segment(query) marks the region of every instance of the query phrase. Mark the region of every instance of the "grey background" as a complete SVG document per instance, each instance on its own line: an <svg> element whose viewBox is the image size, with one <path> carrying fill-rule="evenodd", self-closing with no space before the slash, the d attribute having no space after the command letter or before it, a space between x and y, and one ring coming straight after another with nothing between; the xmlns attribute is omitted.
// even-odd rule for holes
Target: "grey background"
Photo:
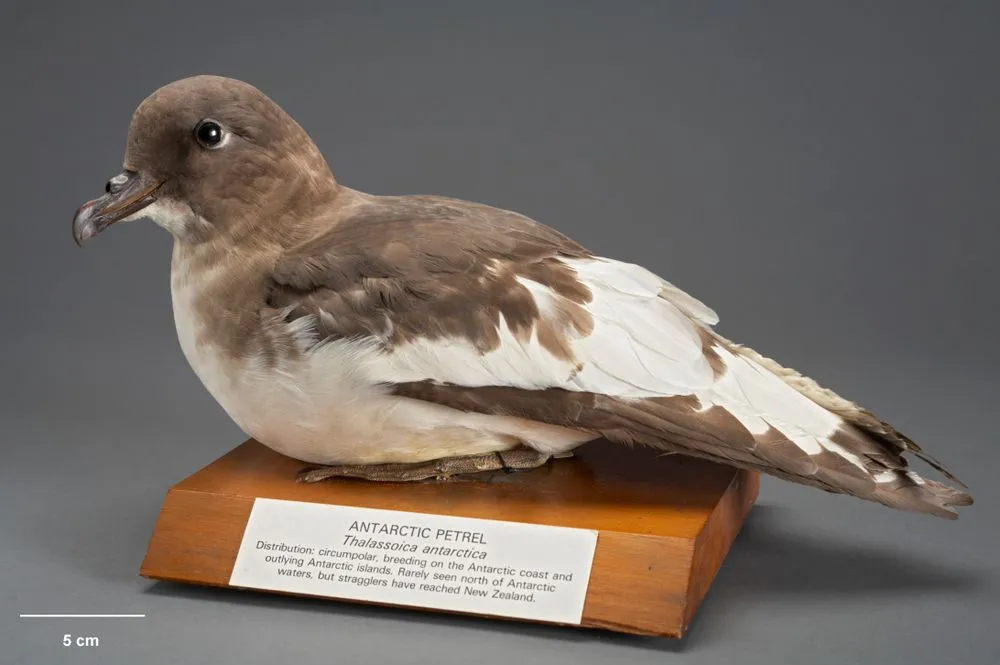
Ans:
<svg viewBox="0 0 1000 665"><path fill-rule="evenodd" d="M997 427L998 224L1000 11L990 2L525 3L131 2L7 3L0 12L2 159L0 483L0 663L556 663L994 663L1000 650L997 548ZM187 368L174 337L168 290L169 237L147 222L118 227L80 251L70 240L70 215L119 169L127 124L138 101L169 80L205 71L244 78L274 97L311 132L343 183L376 193L442 193L519 210L568 233L602 254L645 264L718 309L723 333L775 356L877 411L946 461L972 486L977 502L957 523L907 514L767 479L757 507L684 642L676 642L151 583L136 576L165 489L243 439ZM20 620L20 612L146 612L146 620ZM88 651L62 648L62 634L99 635L103 646Z"/></svg>

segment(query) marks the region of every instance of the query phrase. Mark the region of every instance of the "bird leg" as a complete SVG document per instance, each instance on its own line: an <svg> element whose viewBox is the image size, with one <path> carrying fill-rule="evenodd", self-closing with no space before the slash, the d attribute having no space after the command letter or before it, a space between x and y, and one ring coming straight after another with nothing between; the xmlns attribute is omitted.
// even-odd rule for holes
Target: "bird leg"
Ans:
<svg viewBox="0 0 1000 665"><path fill-rule="evenodd" d="M511 450L468 456L445 458L415 463L403 463L343 465L312 467L305 469L298 474L298 481L308 483L319 482L331 478L346 477L382 482L410 482L431 479L446 480L456 476L462 476L486 472L524 470L541 467L551 459L552 455L524 447L519 447Z"/></svg>

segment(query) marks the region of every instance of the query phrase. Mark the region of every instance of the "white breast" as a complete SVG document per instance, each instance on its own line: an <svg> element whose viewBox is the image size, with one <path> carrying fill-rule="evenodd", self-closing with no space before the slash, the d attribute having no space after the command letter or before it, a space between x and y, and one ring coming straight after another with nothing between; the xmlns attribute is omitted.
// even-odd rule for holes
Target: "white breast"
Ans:
<svg viewBox="0 0 1000 665"><path fill-rule="evenodd" d="M172 287L173 310L178 339L185 357L206 388L238 426L251 436L282 453L317 463L336 460L339 450L350 448L357 435L351 428L360 424L359 418L351 413L361 398L366 398L369 405L377 396L373 389L366 389L350 379L350 368L344 355L329 353L322 369L300 360L281 360L269 368L258 355L239 359L203 336L207 326L195 304L200 294L211 290L218 276L205 270L194 279L180 266L175 266ZM320 374L324 375L321 383L314 378ZM365 414L371 418L370 407ZM272 334L262 329L261 334Z"/></svg>

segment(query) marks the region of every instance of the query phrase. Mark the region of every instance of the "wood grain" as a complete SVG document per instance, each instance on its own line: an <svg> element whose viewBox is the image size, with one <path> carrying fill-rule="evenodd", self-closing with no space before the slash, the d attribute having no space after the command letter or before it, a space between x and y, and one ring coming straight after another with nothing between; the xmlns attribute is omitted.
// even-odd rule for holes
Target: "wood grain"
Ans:
<svg viewBox="0 0 1000 665"><path fill-rule="evenodd" d="M629 633L681 637L695 614L757 495L758 475L682 456L665 456L645 449L625 449L602 441L585 445L573 459L558 460L542 468L524 472L495 474L481 479L411 484L386 484L352 480L335 480L307 486L293 480L304 464L278 454L251 439L169 490L140 572L151 579L227 586L253 502L258 497L592 529L600 531L581 625Z"/></svg>

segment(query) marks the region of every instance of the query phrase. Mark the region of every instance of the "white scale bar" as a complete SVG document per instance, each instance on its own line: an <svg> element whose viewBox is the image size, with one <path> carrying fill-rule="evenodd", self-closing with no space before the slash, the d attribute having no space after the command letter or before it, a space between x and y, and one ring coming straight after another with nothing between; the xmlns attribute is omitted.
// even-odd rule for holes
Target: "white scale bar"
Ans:
<svg viewBox="0 0 1000 665"><path fill-rule="evenodd" d="M147 614L19 614L20 618L145 618Z"/></svg>

